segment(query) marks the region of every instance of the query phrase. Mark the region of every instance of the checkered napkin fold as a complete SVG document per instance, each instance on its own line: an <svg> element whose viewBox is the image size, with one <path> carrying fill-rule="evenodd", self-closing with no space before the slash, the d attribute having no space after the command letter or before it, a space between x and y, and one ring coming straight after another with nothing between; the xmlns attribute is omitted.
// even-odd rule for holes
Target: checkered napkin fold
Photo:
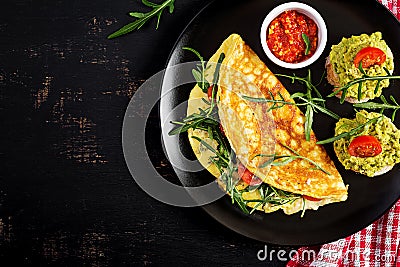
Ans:
<svg viewBox="0 0 400 267"><path fill-rule="evenodd" d="M344 266L348 267L359 266L375 266L400 267L400 199L385 215L364 229L346 238L341 239L334 242L317 247L301 247L293 258L288 262L287 267L306 267L310 266L331 267ZM400 0L378 0L384 5L400 20ZM314 258L309 256L314 254Z"/></svg>
<svg viewBox="0 0 400 267"><path fill-rule="evenodd" d="M396 16L399 21L400 19L400 0L379 0L379 2L380 2L385 6Z"/></svg>
<svg viewBox="0 0 400 267"><path fill-rule="evenodd" d="M348 267L359 266L379 266L396 267L400 266L400 199L396 204L382 217L364 229L348 237L317 247L301 247L287 265L287 267L304 267L308 266L331 267L344 266Z"/></svg>

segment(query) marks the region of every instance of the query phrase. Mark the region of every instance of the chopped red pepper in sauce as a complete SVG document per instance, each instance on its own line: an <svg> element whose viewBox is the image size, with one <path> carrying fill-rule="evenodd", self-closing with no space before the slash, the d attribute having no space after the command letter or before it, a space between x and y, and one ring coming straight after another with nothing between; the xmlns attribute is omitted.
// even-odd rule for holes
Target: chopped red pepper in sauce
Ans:
<svg viewBox="0 0 400 267"><path fill-rule="evenodd" d="M318 40L318 28L315 22L307 16L295 10L290 10L282 13L271 22L268 28L267 37L267 44L272 53L279 59L285 62L292 63L299 63L311 57L315 53ZM307 46L302 36L303 33L308 36L310 43L310 49L308 54L306 56L306 48Z"/></svg>

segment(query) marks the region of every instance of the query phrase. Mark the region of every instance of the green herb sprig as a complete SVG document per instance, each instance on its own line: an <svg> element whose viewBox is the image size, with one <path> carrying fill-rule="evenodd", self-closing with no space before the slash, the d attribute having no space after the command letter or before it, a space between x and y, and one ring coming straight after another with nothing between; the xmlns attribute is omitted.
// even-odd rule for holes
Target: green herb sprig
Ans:
<svg viewBox="0 0 400 267"><path fill-rule="evenodd" d="M309 68L307 74L305 77L301 77L294 75L296 74L291 75L279 74L274 74L277 76L286 78L290 79L292 84L294 84L296 80L305 85L308 91L313 91L317 96L317 97L322 99L323 97L322 95L317 88L318 85L321 84L322 81L324 77L325 73L321 76L320 81L315 85L313 84L311 75L311 71Z"/></svg>
<svg viewBox="0 0 400 267"><path fill-rule="evenodd" d="M382 94L380 97L382 103L373 102L357 103L352 106L356 108L369 109L375 110L379 109L381 114L383 114L384 110L389 109L393 109L391 120L393 121L395 120L396 112L400 109L400 105L398 103L392 95L391 94L389 98L392 102L392 104L387 101L385 97Z"/></svg>
<svg viewBox="0 0 400 267"><path fill-rule="evenodd" d="M314 114L320 111L336 119L340 117L325 107L325 101L322 96L318 89L313 84L311 76L311 72L310 69L305 77L299 77L294 74L292 76L280 74L277 74L277 76L283 77L291 79L293 84L296 80L298 81L306 86L306 92L304 93L300 92L296 93L291 96L292 99L299 99L306 103L306 110L305 115L306 119L305 124L305 136L307 141L310 141ZM312 95L313 91L318 97L313 97ZM320 81L322 81L322 77Z"/></svg>
<svg viewBox="0 0 400 267"><path fill-rule="evenodd" d="M217 114L216 102L214 99L218 86L217 84L219 77L219 73L222 62L225 58L225 54L221 53L216 66L213 78L212 85L212 96L210 100L202 99L209 107L204 110L199 107L199 113L194 113L188 116L181 121L171 121L171 123L175 124L180 126L170 131L168 135L173 135L188 131L190 129L199 129L208 131L212 138L213 131L215 132L219 125L218 112ZM197 82L198 86L201 88L204 93L207 93L210 84L206 81L205 76L206 64L199 52L192 48L184 47L183 49L193 52L199 58L201 62L201 66L198 66L197 69L193 69L192 73Z"/></svg>
<svg viewBox="0 0 400 267"><path fill-rule="evenodd" d="M324 104L325 100L320 98L312 98L311 101L308 100L303 97L303 93L296 93L292 95L292 98L297 98L304 102L303 103L299 103L287 101L284 100L282 95L278 92L280 99L276 99L271 92L269 92L271 99L263 98L259 98L251 97L243 95L241 97L246 100L253 102L269 103L273 103L272 104L267 111L280 108L284 106L284 105L307 106L311 106L316 109L336 119L340 119L340 116L331 111L326 108L323 107L323 102Z"/></svg>
<svg viewBox="0 0 400 267"><path fill-rule="evenodd" d="M370 80L375 80L378 82L377 83L374 90L374 94L378 93L380 82L383 80L387 79L391 80L400 79L400 76L395 76L391 74L390 73L388 69L384 67L384 69L387 75L371 76L368 75L365 71L362 66L362 62L361 61L358 67L358 68L361 72L363 74L361 78L358 78L350 82L345 85L340 87L336 87L334 91L326 97L332 97L336 95L341 92L340 103L344 103L348 90L352 85L358 84L357 93L357 100L360 101L361 99L362 92L361 91L363 83Z"/></svg>
<svg viewBox="0 0 400 267"><path fill-rule="evenodd" d="M204 60L204 59L197 50L194 49L189 47L184 47L181 49L189 51L193 53L197 56L201 63L200 64L196 69L192 69L192 74L196 81L198 86L201 88L204 93L207 93L207 91L210 85L208 81L206 79L206 70L208 69L207 64Z"/></svg>
<svg viewBox="0 0 400 267"><path fill-rule="evenodd" d="M320 170L328 175L332 175L329 172L322 168L319 164L312 160L299 154L298 152L288 146L282 144L285 148L295 154L293 155L280 155L274 154L270 155L260 154L255 156L258 156L269 157L270 159L264 163L259 166L259 168L264 168L268 166L282 166L287 164L297 159L301 159L306 161L310 163L316 167L316 169Z"/></svg>
<svg viewBox="0 0 400 267"><path fill-rule="evenodd" d="M242 95L241 97L246 100L249 101L259 103L269 103L273 104L267 109L267 112L271 110L277 109L282 107L286 105L294 105L299 106L303 104L298 104L294 102L286 101L284 99L281 93L279 91L278 93L279 99L276 99L273 94L269 91L270 99L266 98L250 97L251 96Z"/></svg>
<svg viewBox="0 0 400 267"><path fill-rule="evenodd" d="M243 99L254 102L260 102L273 103L269 110L279 108L287 105L306 106L306 110L305 115L306 119L305 124L305 136L307 141L310 141L314 114L319 111L339 121L340 116L326 108L325 101L316 86L312 83L311 72L309 69L307 76L303 77L299 77L294 74L292 75L276 74L276 76L283 77L291 79L292 84L293 82L298 81L306 86L306 92L297 92L290 97L294 100L298 99L300 103L297 103L284 100L283 96L279 93L280 99L276 99L270 91L269 94L271 99L263 98L257 98L246 96L242 96ZM311 94L316 94L316 98ZM322 81L322 77L320 82Z"/></svg>
<svg viewBox="0 0 400 267"><path fill-rule="evenodd" d="M167 0L160 4L156 4L151 2L147 0L142 0L143 4L153 9L147 13L135 12L129 12L129 16L136 18L136 20L124 26L115 32L109 35L108 38L109 39L115 38L124 35L140 28L153 17L157 17L157 21L156 28L157 30L159 25L161 16L165 8L169 8L169 13L173 13L174 9L174 0Z"/></svg>
<svg viewBox="0 0 400 267"><path fill-rule="evenodd" d="M317 144L325 144L330 143L343 138L347 138L349 137L357 134L367 126L370 124L377 122L380 119L384 117L382 116L377 117L372 119L370 119L364 123L347 132L345 132L334 137L323 140L317 142Z"/></svg>
<svg viewBox="0 0 400 267"><path fill-rule="evenodd" d="M266 184L261 184L257 190L259 191L261 198L262 199L247 200L246 203L256 202L257 203L254 207L249 213L253 213L258 207L268 204L275 206L290 204L297 200L301 198L301 196L299 195L282 190L273 187ZM303 207L303 209L301 217L303 217L304 211L305 211L305 207Z"/></svg>
<svg viewBox="0 0 400 267"><path fill-rule="evenodd" d="M215 97L216 97L216 93L218 89L218 83L220 71L220 69L222 65L222 63L225 57L225 53L221 53L218 60L215 70L212 83L211 98L211 102L210 100L212 110L216 104ZM208 89L207 90L208 92Z"/></svg>
<svg viewBox="0 0 400 267"><path fill-rule="evenodd" d="M211 108L211 106L204 110L200 108L199 109L199 113L194 113L186 117L181 121L171 121L171 123L175 124L180 126L172 130L167 134L171 135L174 135L188 131L190 129L199 129L207 131L208 127L215 126L219 126L218 120L217 117L217 112L216 108Z"/></svg>
<svg viewBox="0 0 400 267"><path fill-rule="evenodd" d="M301 35L303 40L306 45L305 55L308 55L310 53L311 45L309 38L305 33L302 33Z"/></svg>
<svg viewBox="0 0 400 267"><path fill-rule="evenodd" d="M308 69L307 76L303 77L299 77L294 74L292 75L276 74L278 76L291 79L293 84L296 81L298 81L306 86L306 92L304 93L301 92L295 93L290 97L293 99L298 99L306 104L306 114L305 112L306 120L304 125L306 140L310 142L312 127L314 120L314 113L318 113L319 111L337 120L340 119L340 116L325 107L325 99L323 99L322 95L316 87L321 83L325 73L321 77L320 82L316 85L313 84L311 76L311 70ZM315 93L318 97L313 97L311 93Z"/></svg>
<svg viewBox="0 0 400 267"><path fill-rule="evenodd" d="M247 201L243 199L242 192L237 189L236 185L238 181L234 179L234 173L237 173L238 169L236 164L234 164L232 159L233 155L230 151L230 147L225 144L218 142L220 149L215 149L206 142L200 138L196 136L192 136L195 140L199 141L202 145L211 151L215 156L210 157L210 161L216 166L219 171L221 175L219 179L226 185L225 191L228 192L231 198L232 204L236 203L241 210L246 214L250 214L247 205Z"/></svg>
<svg viewBox="0 0 400 267"><path fill-rule="evenodd" d="M300 195L282 190L276 188L264 183L255 188L250 186L242 190L239 190L235 187L238 181L234 179L234 173L237 172L237 166L231 162L222 174L220 178L222 182L226 185L226 192L229 192L232 200L232 204L236 203L241 210L246 214L251 214L259 207L268 204L276 206L292 203L302 197ZM260 195L260 199L255 199L245 200L242 193L251 191L257 189ZM257 203L250 211L248 206L246 206L250 203ZM304 209L302 213L304 213Z"/></svg>

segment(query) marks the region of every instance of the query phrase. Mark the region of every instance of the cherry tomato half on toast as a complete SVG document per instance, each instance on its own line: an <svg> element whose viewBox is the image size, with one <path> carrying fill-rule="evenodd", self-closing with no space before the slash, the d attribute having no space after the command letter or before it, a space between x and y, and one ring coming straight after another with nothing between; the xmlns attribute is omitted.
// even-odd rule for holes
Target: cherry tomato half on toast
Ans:
<svg viewBox="0 0 400 267"><path fill-rule="evenodd" d="M362 135L364 136L359 136L353 139L349 146L348 151L351 156L360 157L364 158L365 157L372 157L377 155L381 153L382 152L382 148L380 143L378 139L373 136L367 135Z"/></svg>
<svg viewBox="0 0 400 267"><path fill-rule="evenodd" d="M354 62L355 67L359 67L360 62L362 62L362 68L368 68L374 65L379 65L383 64L386 60L386 56L385 52L378 48L374 47L366 47L362 49L355 55Z"/></svg>

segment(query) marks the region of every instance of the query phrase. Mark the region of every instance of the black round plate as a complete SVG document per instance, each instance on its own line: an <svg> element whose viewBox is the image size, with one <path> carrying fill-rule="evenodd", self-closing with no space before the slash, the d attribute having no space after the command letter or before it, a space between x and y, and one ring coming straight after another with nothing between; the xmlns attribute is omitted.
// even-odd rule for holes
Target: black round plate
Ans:
<svg viewBox="0 0 400 267"><path fill-rule="evenodd" d="M269 243L284 245L310 245L326 243L352 234L362 229L384 214L399 198L400 188L400 174L398 165L388 173L379 177L371 178L345 170L337 160L330 143L325 148L335 163L345 182L349 187L349 197L347 201L323 206L317 211L307 211L302 219L299 213L289 216L280 211L269 214L257 212L249 216L244 215L231 201L227 195L215 202L204 206L205 210L218 221L227 227L245 236ZM217 49L224 39L232 33L238 33L274 73L306 75L307 69L293 71L276 66L263 53L259 38L259 32L263 19L272 8L287 1L271 1L261 0L247 1L240 0L236 1L215 1L202 10L191 22L184 31L175 46L168 61L169 66L198 59L189 52L182 51L182 47L189 46L199 51L205 58L209 58ZM374 0L354 1L320 0L318 1L302 1L318 10L326 22L328 30L328 42L322 57L310 67L314 80L318 82L324 71L324 62L329 53L331 45L339 43L342 37L380 31L394 53L395 63L400 61L400 22L384 7ZM188 99L189 93L193 85L179 87L163 97L160 103L160 118L163 123L174 107ZM319 141L333 135L335 121L322 114L317 114L313 128ZM183 185L198 185L215 179L206 171L190 173L175 169ZM166 151L169 157L179 150L194 158L186 134L181 134L179 140L166 138L163 142L174 142L172 150ZM343 117L354 117L354 110L349 103L340 105L338 99L332 98L327 101L328 107ZM384 91L386 96L393 95L400 102L400 82L392 81L390 87ZM301 85L294 84L280 78L290 94L303 89ZM332 87L323 79L319 87L325 96L331 91ZM172 114L168 119L179 120L185 116L183 109ZM176 79L164 79L168 86L173 86ZM169 72L167 77L178 77L183 74ZM395 66L395 75L400 75L400 66ZM400 128L400 113L394 123Z"/></svg>

